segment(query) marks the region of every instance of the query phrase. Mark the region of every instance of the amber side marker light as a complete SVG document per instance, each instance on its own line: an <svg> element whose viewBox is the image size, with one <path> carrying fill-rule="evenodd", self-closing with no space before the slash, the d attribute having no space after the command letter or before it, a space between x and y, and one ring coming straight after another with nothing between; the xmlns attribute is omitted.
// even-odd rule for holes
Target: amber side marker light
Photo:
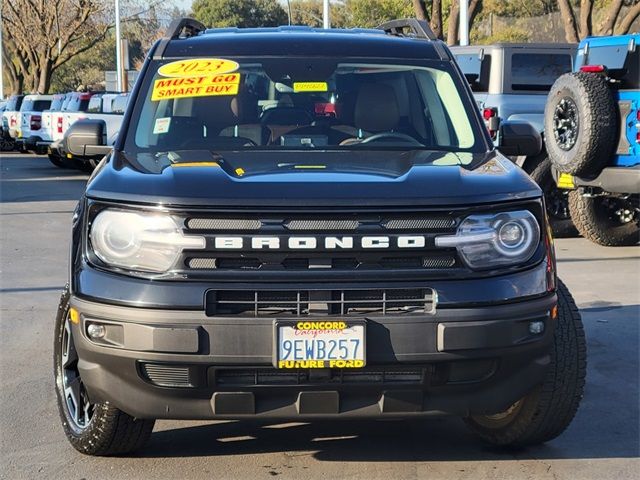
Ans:
<svg viewBox="0 0 640 480"><path fill-rule="evenodd" d="M78 311L74 308L70 308L69 313L69 320L74 324L79 324L79 322L80 316Z"/></svg>
<svg viewBox="0 0 640 480"><path fill-rule="evenodd" d="M550 313L551 319L556 319L558 315L558 306L556 305L551 309Z"/></svg>

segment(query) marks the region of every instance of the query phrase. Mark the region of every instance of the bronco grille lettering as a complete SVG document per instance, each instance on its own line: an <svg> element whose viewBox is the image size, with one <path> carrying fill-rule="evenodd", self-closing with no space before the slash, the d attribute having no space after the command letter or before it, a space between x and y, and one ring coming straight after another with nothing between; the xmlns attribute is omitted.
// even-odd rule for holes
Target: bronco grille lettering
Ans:
<svg viewBox="0 0 640 480"><path fill-rule="evenodd" d="M383 236L364 236L360 237L344 236L329 236L325 237L295 236L289 237L283 242L280 236L234 237L216 236L214 241L215 249L221 250L230 249L276 250L284 248L283 243L289 250L304 250L325 249L329 250L342 249L347 250L357 248L363 249L412 248L426 248L426 236L416 235L400 235L395 237Z"/></svg>

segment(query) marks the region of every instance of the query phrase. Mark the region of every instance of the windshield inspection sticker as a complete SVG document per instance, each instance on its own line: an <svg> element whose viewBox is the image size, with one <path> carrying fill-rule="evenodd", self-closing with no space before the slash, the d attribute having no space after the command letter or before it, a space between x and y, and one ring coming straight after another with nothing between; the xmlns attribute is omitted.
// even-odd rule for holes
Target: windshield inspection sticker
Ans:
<svg viewBox="0 0 640 480"><path fill-rule="evenodd" d="M155 80L151 98L152 101L157 101L165 99L171 99L208 96L233 95L237 95L240 81L240 73L229 73L220 75L204 77L168 78Z"/></svg>
<svg viewBox="0 0 640 480"><path fill-rule="evenodd" d="M158 73L165 77L179 78L192 77L202 77L234 72L239 69L239 65L236 61L216 58L200 58L198 59L192 59L176 61L163 65L158 69Z"/></svg>
<svg viewBox="0 0 640 480"><path fill-rule="evenodd" d="M154 129L153 127L153 132L154 136L156 134L167 133L169 130L171 119L171 117L163 117L155 120Z"/></svg>
<svg viewBox="0 0 640 480"><path fill-rule="evenodd" d="M328 92L328 86L327 82L294 82L293 85L294 93L307 92Z"/></svg>

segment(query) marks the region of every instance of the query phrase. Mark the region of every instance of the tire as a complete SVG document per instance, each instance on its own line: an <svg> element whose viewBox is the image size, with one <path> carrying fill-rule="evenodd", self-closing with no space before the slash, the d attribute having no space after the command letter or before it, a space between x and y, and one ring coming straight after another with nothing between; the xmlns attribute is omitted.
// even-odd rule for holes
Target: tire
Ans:
<svg viewBox="0 0 640 480"><path fill-rule="evenodd" d="M500 414L473 416L464 419L472 431L485 441L493 445L521 447L543 443L560 435L570 424L576 413L583 395L586 372L586 343L581 317L573 299L566 286L558 279L558 316L555 324L554 341L551 352L551 363L544 382L527 395Z"/></svg>
<svg viewBox="0 0 640 480"><path fill-rule="evenodd" d="M611 89L606 79L598 74L578 72L565 74L557 79L549 93L544 115L546 147L553 164L559 171L585 177L597 175L614 153L617 143L618 109Z"/></svg>
<svg viewBox="0 0 640 480"><path fill-rule="evenodd" d="M61 299L56 320L54 340L54 364L55 386L59 412L65 435L73 447L80 452L88 455L101 456L124 454L132 452L142 447L151 435L155 420L136 419L116 408L107 402L91 404L88 398L77 369L77 357L69 324L69 295L66 289ZM81 409L84 414L74 414Z"/></svg>
<svg viewBox="0 0 640 480"><path fill-rule="evenodd" d="M11 140L5 139L7 138L3 138L1 139L0 140L0 151L13 151L15 147L15 143Z"/></svg>
<svg viewBox="0 0 640 480"><path fill-rule="evenodd" d="M48 158L51 163L55 166L61 168L67 168L61 157L55 154L48 154Z"/></svg>
<svg viewBox="0 0 640 480"><path fill-rule="evenodd" d="M555 237L569 237L577 235L577 231L574 225L569 212L568 201L568 195L569 191L558 188L553 178L551 170L551 162L549 158L545 158L534 169L529 176L538 184L543 191L544 195L547 214Z"/></svg>
<svg viewBox="0 0 640 480"><path fill-rule="evenodd" d="M640 241L640 229L638 223L638 213L635 206L629 200L616 197L600 196L590 197L584 196L582 191L580 189L569 192L569 210L575 226L584 237L597 244L605 246L634 246ZM620 208L626 209L629 215L627 215L628 221L624 222L616 212Z"/></svg>

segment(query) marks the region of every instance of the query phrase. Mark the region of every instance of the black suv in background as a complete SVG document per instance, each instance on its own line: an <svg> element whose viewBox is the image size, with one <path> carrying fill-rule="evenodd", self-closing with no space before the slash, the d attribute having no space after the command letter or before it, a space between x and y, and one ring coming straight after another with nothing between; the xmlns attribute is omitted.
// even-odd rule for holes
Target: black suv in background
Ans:
<svg viewBox="0 0 640 480"><path fill-rule="evenodd" d="M498 445L532 445L558 436L572 420L582 396L585 373L585 342L580 316L566 287L557 279L554 251L541 190L525 173L495 149L475 105L472 93L448 48L422 22L401 19L370 30L318 30L296 27L209 30L194 20L177 21L149 53L131 97L116 145L94 172L74 214L69 285L62 296L55 326L54 376L60 414L67 439L81 452L97 455L131 452L145 443L157 418L194 419L391 417L448 414L460 416L481 438ZM540 136L530 124L505 121L501 124L502 152L509 155L526 155L541 148ZM65 138L73 147L108 152L100 127L88 125Z"/></svg>

